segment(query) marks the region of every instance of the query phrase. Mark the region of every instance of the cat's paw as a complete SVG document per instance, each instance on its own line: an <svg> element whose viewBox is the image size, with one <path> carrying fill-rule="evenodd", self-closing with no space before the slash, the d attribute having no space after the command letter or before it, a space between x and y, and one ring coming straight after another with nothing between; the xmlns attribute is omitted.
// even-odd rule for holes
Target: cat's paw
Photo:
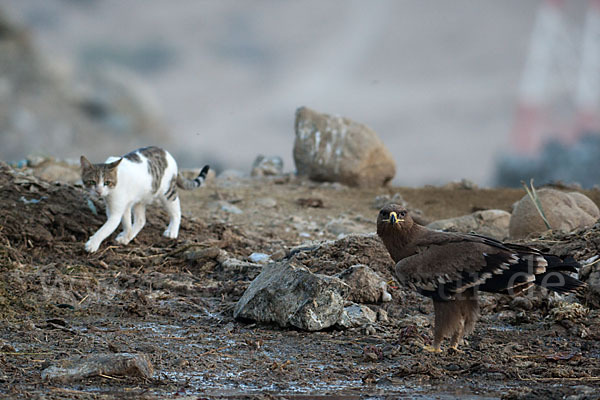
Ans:
<svg viewBox="0 0 600 400"><path fill-rule="evenodd" d="M128 244L131 240L131 239L128 234L124 233L126 232L121 232L115 239L116 242L120 244L124 245Z"/></svg>
<svg viewBox="0 0 600 400"><path fill-rule="evenodd" d="M100 245L100 242L98 242L92 239L91 239L87 241L85 245L85 250L90 253L93 253L97 251Z"/></svg>
<svg viewBox="0 0 600 400"><path fill-rule="evenodd" d="M170 229L166 229L162 235L168 238L173 239L177 238L178 234L178 232Z"/></svg>

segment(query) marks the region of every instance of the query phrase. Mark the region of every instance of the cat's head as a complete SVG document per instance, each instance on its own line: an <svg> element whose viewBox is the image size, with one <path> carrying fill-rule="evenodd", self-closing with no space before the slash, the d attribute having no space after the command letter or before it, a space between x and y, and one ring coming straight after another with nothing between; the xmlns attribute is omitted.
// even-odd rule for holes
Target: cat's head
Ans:
<svg viewBox="0 0 600 400"><path fill-rule="evenodd" d="M122 159L110 163L102 164L92 164L88 159L81 155L80 161L81 165L81 175L84 186L91 192L96 194L101 197L107 196L117 185L117 168Z"/></svg>

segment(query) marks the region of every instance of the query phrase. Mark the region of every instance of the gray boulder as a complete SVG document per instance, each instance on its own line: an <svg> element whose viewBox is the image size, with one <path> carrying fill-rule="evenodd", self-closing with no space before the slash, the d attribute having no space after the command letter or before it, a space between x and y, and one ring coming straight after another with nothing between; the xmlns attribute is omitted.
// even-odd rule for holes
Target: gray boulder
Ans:
<svg viewBox="0 0 600 400"><path fill-rule="evenodd" d="M592 226L600 217L600 211L594 202L586 196L577 192L568 193L549 188L544 188L536 191L547 219L552 229L568 232L581 228ZM531 234L537 234L548 230L529 196L525 196L515 204L509 225L509 234L511 238L524 238Z"/></svg>
<svg viewBox="0 0 600 400"><path fill-rule="evenodd" d="M376 133L366 126L346 118L322 114L302 106L296 111L295 128L295 140L293 154L298 175L305 176L315 181L338 182L353 186L375 187L384 185L393 179L395 172L395 163L391 154L378 137Z"/></svg>
<svg viewBox="0 0 600 400"><path fill-rule="evenodd" d="M350 290L349 286L337 278L313 273L293 259L266 265L261 272L251 283L234 308L234 317L240 319L248 319L265 323L275 323L283 328L292 326L303 330L314 331L325 329L334 325L340 318L344 309L344 302Z"/></svg>
<svg viewBox="0 0 600 400"><path fill-rule="evenodd" d="M452 231L465 233L474 232L500 240L502 240L508 237L508 231L511 214L505 211L493 209L489 210L478 211L471 214L453 218L435 221L427 225L428 228L439 230Z"/></svg>

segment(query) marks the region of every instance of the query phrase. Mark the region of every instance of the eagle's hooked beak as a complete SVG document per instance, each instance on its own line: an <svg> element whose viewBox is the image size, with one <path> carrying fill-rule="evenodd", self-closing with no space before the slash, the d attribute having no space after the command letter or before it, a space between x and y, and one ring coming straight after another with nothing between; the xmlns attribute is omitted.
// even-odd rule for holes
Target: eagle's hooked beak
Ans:
<svg viewBox="0 0 600 400"><path fill-rule="evenodd" d="M390 223L395 224L399 223L404 221L404 219L398 218L397 213L395 212L390 212L390 216L389 219Z"/></svg>

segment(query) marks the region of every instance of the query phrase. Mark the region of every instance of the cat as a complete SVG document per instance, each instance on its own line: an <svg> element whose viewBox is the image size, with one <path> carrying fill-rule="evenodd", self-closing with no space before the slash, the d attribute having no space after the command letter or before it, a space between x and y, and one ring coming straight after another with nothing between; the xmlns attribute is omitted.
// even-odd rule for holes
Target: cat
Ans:
<svg viewBox="0 0 600 400"><path fill-rule="evenodd" d="M106 202L107 222L85 243L85 250L91 253L97 251L100 245L121 223L123 230L115 239L119 244L127 245L140 231L146 223L145 211L146 205L158 198L165 208L170 218L170 222L163 235L169 238L178 238L181 216L180 203L176 188L190 190L200 187L204 182L210 167L205 165L194 180L185 178L179 173L175 159L166 150L152 146L135 150L121 157L109 157L104 164L92 164L83 154L80 159L82 180L85 187L92 193L104 198Z"/></svg>

